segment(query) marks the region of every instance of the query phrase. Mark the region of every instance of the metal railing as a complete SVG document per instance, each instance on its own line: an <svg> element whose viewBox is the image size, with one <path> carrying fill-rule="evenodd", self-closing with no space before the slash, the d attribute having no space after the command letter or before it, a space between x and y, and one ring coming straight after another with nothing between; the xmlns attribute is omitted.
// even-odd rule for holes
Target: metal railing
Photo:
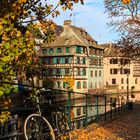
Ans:
<svg viewBox="0 0 140 140"><path fill-rule="evenodd" d="M105 121L111 121L111 120L124 114L128 109L132 109L132 107L128 106L127 97L126 99L127 94L118 94L104 95L106 94L99 95L95 95L93 94L73 92L61 90L57 90L51 89L48 94L53 94L57 97L54 101L54 105L55 104L62 106L65 110L65 114L67 115L68 121L70 128L77 129L77 128L86 127L90 124L93 123L99 123ZM10 111L12 114L12 119L7 122L3 125L0 125L0 139L6 140L10 140L10 138L15 138L16 140L20 140L24 139L22 135L23 135L23 127L24 121L28 114L29 114L35 109L31 107L27 108L21 106L19 107L12 106L12 107L6 110ZM31 86L26 85L22 85L20 84L22 87L26 86L31 87ZM1 111L5 109L0 108L0 112ZM41 87L33 87L34 88L43 88ZM14 97L16 100L20 98ZM45 102L45 99L41 101ZM15 84L18 85L19 85L19 84Z"/></svg>

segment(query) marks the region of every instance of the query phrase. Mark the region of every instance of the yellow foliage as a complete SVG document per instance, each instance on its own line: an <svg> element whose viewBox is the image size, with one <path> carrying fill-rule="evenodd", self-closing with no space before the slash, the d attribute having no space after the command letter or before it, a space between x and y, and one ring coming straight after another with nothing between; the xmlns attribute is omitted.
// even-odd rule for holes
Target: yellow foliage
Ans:
<svg viewBox="0 0 140 140"><path fill-rule="evenodd" d="M0 123L3 124L11 118L11 113L7 111L3 111L2 113L1 111L0 118Z"/></svg>
<svg viewBox="0 0 140 140"><path fill-rule="evenodd" d="M72 91L74 84L74 78L71 76L66 76L64 79L64 81L68 82L69 86L69 90L70 88Z"/></svg>
<svg viewBox="0 0 140 140"><path fill-rule="evenodd" d="M132 0L121 0L122 4L129 4L131 1Z"/></svg>

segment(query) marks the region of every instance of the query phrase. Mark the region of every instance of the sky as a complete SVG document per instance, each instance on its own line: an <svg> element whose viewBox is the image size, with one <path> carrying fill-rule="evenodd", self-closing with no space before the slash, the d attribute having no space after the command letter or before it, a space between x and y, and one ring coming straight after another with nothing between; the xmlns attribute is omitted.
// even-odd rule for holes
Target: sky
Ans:
<svg viewBox="0 0 140 140"><path fill-rule="evenodd" d="M118 36L116 32L110 27L109 28L107 24L109 20L107 17L107 14L104 13L105 10L103 0L85 0L84 5L78 4L75 5L73 11L68 10L65 12L61 12L61 15L59 16L55 19L53 20L59 25L63 25L64 20L72 20L72 24L76 26L84 28L93 38L94 39L99 43L97 44L101 44L113 42L118 39ZM72 14L72 15L70 18L70 14Z"/></svg>

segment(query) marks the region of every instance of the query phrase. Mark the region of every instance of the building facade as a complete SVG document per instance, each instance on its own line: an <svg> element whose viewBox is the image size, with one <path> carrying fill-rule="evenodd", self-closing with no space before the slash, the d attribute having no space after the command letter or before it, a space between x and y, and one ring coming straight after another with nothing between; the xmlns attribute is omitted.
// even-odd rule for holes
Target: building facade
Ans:
<svg viewBox="0 0 140 140"><path fill-rule="evenodd" d="M49 44L42 44L40 53L40 57L43 64L42 76L42 80L46 79L46 78L56 82L55 83L54 89L68 90L69 84L65 79L66 76L70 76L73 79L74 83L73 90L74 92L87 93L94 93L95 89L99 89L102 88L103 84L103 50L91 36L82 28L71 25L71 21L67 19L64 23L63 29L59 36L57 36L55 41ZM73 104L72 112L73 110L75 120L81 117L85 118L85 108L79 106L85 106L85 101L77 101L77 102ZM82 97L83 95L85 99L85 95L79 94L73 94L75 99L76 98L84 98ZM79 121L75 124L78 127L83 124L85 124L85 120L83 118L83 122ZM93 113L89 113L89 116L94 114Z"/></svg>
<svg viewBox="0 0 140 140"><path fill-rule="evenodd" d="M42 71L42 79L49 78L49 79L53 79L54 82L55 80L55 88L58 89L67 90L68 86L68 83L63 79L67 76L71 76L74 80L74 84L73 91L87 93L89 89L101 88L103 84L103 50L91 36L82 28L71 25L71 21L67 20L68 21L64 21L64 26L62 31L60 35L56 37L55 41L49 44L46 44L46 43L41 46L40 57L44 67Z"/></svg>
<svg viewBox="0 0 140 140"><path fill-rule="evenodd" d="M139 62L135 60L135 61L129 59L125 57L121 54L119 49L112 44L106 44L104 45L103 45L105 49L104 52L104 60L103 58L104 66L104 89L108 92L132 92L132 90L137 91L139 91L140 89L140 64Z"/></svg>

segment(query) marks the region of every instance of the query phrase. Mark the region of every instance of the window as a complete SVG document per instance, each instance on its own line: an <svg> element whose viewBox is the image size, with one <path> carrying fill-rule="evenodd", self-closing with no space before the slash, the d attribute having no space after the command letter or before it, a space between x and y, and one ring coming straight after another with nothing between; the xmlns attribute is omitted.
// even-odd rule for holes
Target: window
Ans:
<svg viewBox="0 0 140 140"><path fill-rule="evenodd" d="M99 71L99 77L101 77L101 71Z"/></svg>
<svg viewBox="0 0 140 140"><path fill-rule="evenodd" d="M102 61L103 60L99 59L99 66L102 66Z"/></svg>
<svg viewBox="0 0 140 140"><path fill-rule="evenodd" d="M109 85L108 82L109 81L106 81L106 85Z"/></svg>
<svg viewBox="0 0 140 140"><path fill-rule="evenodd" d="M136 77L135 82L135 84L138 84L138 79Z"/></svg>
<svg viewBox="0 0 140 140"><path fill-rule="evenodd" d="M95 48L94 53L94 55L97 55L97 50Z"/></svg>
<svg viewBox="0 0 140 140"><path fill-rule="evenodd" d="M63 88L68 88L68 82L63 82Z"/></svg>
<svg viewBox="0 0 140 140"><path fill-rule="evenodd" d="M121 82L121 84L124 84L124 79L122 77Z"/></svg>
<svg viewBox="0 0 140 140"><path fill-rule="evenodd" d="M53 59L51 58L49 58L48 62L49 64L53 64Z"/></svg>
<svg viewBox="0 0 140 140"><path fill-rule="evenodd" d="M77 76L80 76L80 68L77 68Z"/></svg>
<svg viewBox="0 0 140 140"><path fill-rule="evenodd" d="M57 82L57 87L60 88L60 81Z"/></svg>
<svg viewBox="0 0 140 140"><path fill-rule="evenodd" d="M87 82L85 80L83 83L83 87L84 89L87 88Z"/></svg>
<svg viewBox="0 0 140 140"><path fill-rule="evenodd" d="M83 56L83 64L86 64L86 60Z"/></svg>
<svg viewBox="0 0 140 140"><path fill-rule="evenodd" d="M123 65L130 64L130 60L128 59L120 59L120 64Z"/></svg>
<svg viewBox="0 0 140 140"><path fill-rule="evenodd" d="M53 58L53 64L56 64L57 62L57 58Z"/></svg>
<svg viewBox="0 0 140 140"><path fill-rule="evenodd" d="M91 71L91 77L93 77L93 71Z"/></svg>
<svg viewBox="0 0 140 140"><path fill-rule="evenodd" d="M77 64L80 64L80 57L77 57Z"/></svg>
<svg viewBox="0 0 140 140"><path fill-rule="evenodd" d="M65 59L65 64L68 64L69 63L68 59L69 60L67 56Z"/></svg>
<svg viewBox="0 0 140 140"><path fill-rule="evenodd" d="M95 77L97 77L97 70L95 70Z"/></svg>
<svg viewBox="0 0 140 140"><path fill-rule="evenodd" d="M67 47L66 48L66 53L69 53L69 49L71 48Z"/></svg>
<svg viewBox="0 0 140 140"><path fill-rule="evenodd" d="M47 64L44 58L42 58L42 64Z"/></svg>
<svg viewBox="0 0 140 140"><path fill-rule="evenodd" d="M98 56L100 53L100 51L98 49L96 53Z"/></svg>
<svg viewBox="0 0 140 140"><path fill-rule="evenodd" d="M125 74L129 73L130 75L130 69L124 69L124 74Z"/></svg>
<svg viewBox="0 0 140 140"><path fill-rule="evenodd" d="M112 59L114 58L110 59L110 64L118 64L118 59Z"/></svg>
<svg viewBox="0 0 140 140"><path fill-rule="evenodd" d="M56 51L56 53L62 53L62 48L57 48Z"/></svg>
<svg viewBox="0 0 140 140"><path fill-rule="evenodd" d="M98 66L98 59L95 59L94 61L94 65L97 66Z"/></svg>
<svg viewBox="0 0 140 140"><path fill-rule="evenodd" d="M49 75L52 76L53 74L53 73L52 69L49 69Z"/></svg>
<svg viewBox="0 0 140 140"><path fill-rule="evenodd" d="M81 127L81 120L80 120L78 121L77 122L77 129Z"/></svg>
<svg viewBox="0 0 140 140"><path fill-rule="evenodd" d="M116 79L112 79L112 84L116 84Z"/></svg>
<svg viewBox="0 0 140 140"><path fill-rule="evenodd" d="M81 108L79 108L81 107L77 108L77 116L80 116L81 114Z"/></svg>
<svg viewBox="0 0 140 140"><path fill-rule="evenodd" d="M79 80L77 83L77 89L81 89L81 82Z"/></svg>
<svg viewBox="0 0 140 140"><path fill-rule="evenodd" d="M82 49L83 51L82 47L78 46L76 46L76 53L82 53Z"/></svg>
<svg viewBox="0 0 140 140"><path fill-rule="evenodd" d="M65 74L68 75L69 75L69 69L65 69Z"/></svg>
<svg viewBox="0 0 140 140"><path fill-rule="evenodd" d="M44 48L42 51L42 54L46 54L47 52L46 48L45 50Z"/></svg>
<svg viewBox="0 0 140 140"><path fill-rule="evenodd" d="M56 75L57 71L56 69L53 69L53 75Z"/></svg>
<svg viewBox="0 0 140 140"><path fill-rule="evenodd" d="M49 54L50 52L51 54L55 52L54 51L52 48L49 50Z"/></svg>
<svg viewBox="0 0 140 140"><path fill-rule="evenodd" d="M86 51L86 48L83 47L83 53L87 52Z"/></svg>
<svg viewBox="0 0 140 140"><path fill-rule="evenodd" d="M83 76L87 75L86 74L86 69L83 69Z"/></svg>
<svg viewBox="0 0 140 140"><path fill-rule="evenodd" d="M110 74L117 74L118 72L118 70L116 69L110 69Z"/></svg>
<svg viewBox="0 0 140 140"><path fill-rule="evenodd" d="M103 51L101 50L100 49L99 55L102 56L103 55Z"/></svg>
<svg viewBox="0 0 140 140"><path fill-rule="evenodd" d="M57 59L57 64L60 64L60 58Z"/></svg>
<svg viewBox="0 0 140 140"><path fill-rule="evenodd" d="M129 78L126 78L126 83L130 82L129 81Z"/></svg>
<svg viewBox="0 0 140 140"><path fill-rule="evenodd" d="M83 114L86 114L86 107L83 107Z"/></svg>
<svg viewBox="0 0 140 140"><path fill-rule="evenodd" d="M61 69L56 69L56 75L61 75Z"/></svg>

